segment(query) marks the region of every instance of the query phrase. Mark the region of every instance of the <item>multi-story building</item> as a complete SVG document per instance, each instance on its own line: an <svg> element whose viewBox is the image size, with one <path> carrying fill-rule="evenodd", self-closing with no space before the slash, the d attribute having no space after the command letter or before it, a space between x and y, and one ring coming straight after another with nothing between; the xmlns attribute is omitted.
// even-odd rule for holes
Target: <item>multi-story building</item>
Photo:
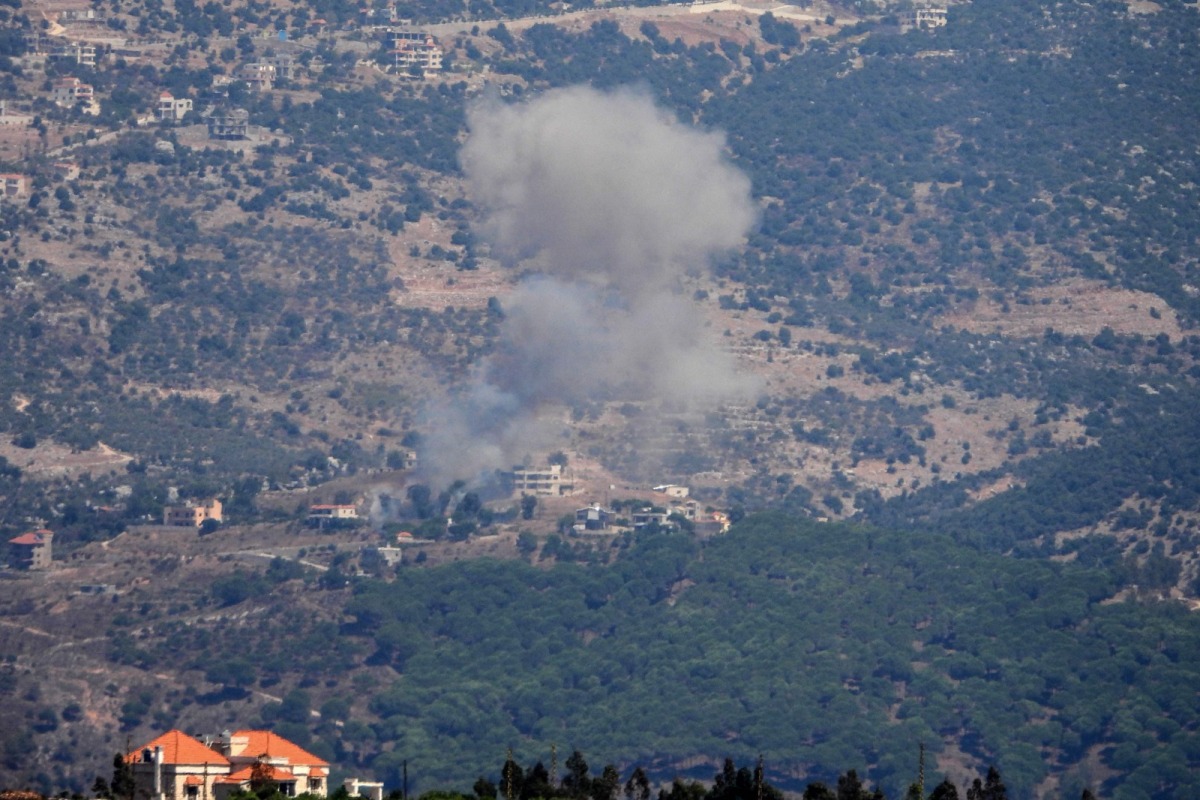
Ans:
<svg viewBox="0 0 1200 800"><path fill-rule="evenodd" d="M308 793L321 797L327 796L328 763L271 731L245 730L208 737L204 741L173 729L124 756L134 775L134 800L222 800L239 791L249 789L259 782L271 782L286 796Z"/></svg>
<svg viewBox="0 0 1200 800"><path fill-rule="evenodd" d="M238 72L238 76L248 84L250 88L260 91L266 91L271 89L276 78L277 68L273 63L263 62L254 62L243 65Z"/></svg>
<svg viewBox="0 0 1200 800"><path fill-rule="evenodd" d="M394 67L398 70L411 73L418 71L423 75L427 77L442 71L444 52L432 36L427 36L422 40L398 40L392 53L394 60Z"/></svg>
<svg viewBox="0 0 1200 800"><path fill-rule="evenodd" d="M231 764L227 758L197 739L178 730L170 730L124 757L133 772L135 800L211 800L214 796L216 780L229 775Z"/></svg>
<svg viewBox="0 0 1200 800"><path fill-rule="evenodd" d="M84 83L77 77L67 77L54 82L51 92L51 99L57 106L70 108L79 105L91 106L94 101L94 90L92 85Z"/></svg>
<svg viewBox="0 0 1200 800"><path fill-rule="evenodd" d="M53 532L42 529L25 533L19 536L9 540L10 552L10 566L17 569L32 570L48 569L51 565Z"/></svg>
<svg viewBox="0 0 1200 800"><path fill-rule="evenodd" d="M212 113L208 118L208 133L210 138L225 140L240 140L249 138L249 114L245 109L234 108Z"/></svg>
<svg viewBox="0 0 1200 800"><path fill-rule="evenodd" d="M523 466L515 466L512 471L514 494L531 494L537 496L561 496L570 493L574 488L573 484L567 479L561 466L556 464L544 468L530 469Z"/></svg>
<svg viewBox="0 0 1200 800"><path fill-rule="evenodd" d="M48 58L53 61L73 61L79 64L95 68L97 60L97 51L95 46L86 42L69 41L51 46L47 54Z"/></svg>
<svg viewBox="0 0 1200 800"><path fill-rule="evenodd" d="M612 515L610 511L596 504L579 509L575 513L575 520L574 529L579 530L594 531L608 529Z"/></svg>
<svg viewBox="0 0 1200 800"><path fill-rule="evenodd" d="M903 19L902 23L905 27L925 29L940 27L947 25L947 9L943 7L924 6L915 8L907 12Z"/></svg>
<svg viewBox="0 0 1200 800"><path fill-rule="evenodd" d="M230 773L214 782L215 800L224 800L236 792L250 789L256 780L267 779L274 783L285 796L307 793L320 797L328 796L329 763L273 732L262 730L242 730L232 733L225 733L210 742L212 748L229 759Z"/></svg>
<svg viewBox="0 0 1200 800"><path fill-rule="evenodd" d="M176 98L168 91L162 91L159 96L157 112L159 120L166 122L177 122L193 110L193 100L189 98Z"/></svg>
<svg viewBox="0 0 1200 800"><path fill-rule="evenodd" d="M164 525L184 527L199 527L207 520L222 521L222 503L216 498L204 502L170 506L164 507Z"/></svg>
<svg viewBox="0 0 1200 800"><path fill-rule="evenodd" d="M311 505L307 521L310 526L324 528L352 525L360 519L355 505Z"/></svg>

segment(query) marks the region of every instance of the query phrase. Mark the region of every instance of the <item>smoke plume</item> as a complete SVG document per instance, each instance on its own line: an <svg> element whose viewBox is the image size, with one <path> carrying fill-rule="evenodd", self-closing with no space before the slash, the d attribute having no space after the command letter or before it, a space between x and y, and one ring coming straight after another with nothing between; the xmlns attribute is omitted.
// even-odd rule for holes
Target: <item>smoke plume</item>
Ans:
<svg viewBox="0 0 1200 800"><path fill-rule="evenodd" d="M644 94L630 90L607 92L580 87L549 92L520 106L484 100L468 112L469 136L460 153L469 195L481 213L480 235L497 257L527 274L503 304L505 315L496 351L479 366L465 390L430 414L423 465L435 484L510 466L523 455L546 447L563 426L562 407L586 400L681 401L701 410L745 394L748 385L703 327L699 311L679 292L679 277L704 268L712 256L740 245L756 216L748 178L723 157L723 137L683 125Z"/></svg>

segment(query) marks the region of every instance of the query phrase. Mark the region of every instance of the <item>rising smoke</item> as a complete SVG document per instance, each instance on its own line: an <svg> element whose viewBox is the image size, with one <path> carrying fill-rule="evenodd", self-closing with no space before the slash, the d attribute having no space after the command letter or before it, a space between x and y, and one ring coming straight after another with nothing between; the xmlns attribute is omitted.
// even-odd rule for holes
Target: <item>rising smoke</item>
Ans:
<svg viewBox="0 0 1200 800"><path fill-rule="evenodd" d="M609 92L579 87L552 91L520 106L483 100L468 113L469 136L460 154L469 194L483 217L479 234L497 257L527 274L504 302L505 317L495 353L479 365L463 392L430 411L422 460L428 479L436 485L512 466L525 454L548 446L563 425L562 406L590 400L652 401L666 398L702 410L746 394L750 381L735 374L731 360L704 329L698 310L678 292L681 276L704 268L712 256L740 245L756 216L747 177L723 158L723 137L681 124L643 93L627 89Z"/></svg>

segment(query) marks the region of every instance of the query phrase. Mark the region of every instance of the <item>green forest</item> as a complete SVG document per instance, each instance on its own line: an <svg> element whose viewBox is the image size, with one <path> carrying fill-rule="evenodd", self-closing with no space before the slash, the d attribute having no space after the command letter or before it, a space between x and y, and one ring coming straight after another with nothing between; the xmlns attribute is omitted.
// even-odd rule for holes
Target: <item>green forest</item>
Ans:
<svg viewBox="0 0 1200 800"><path fill-rule="evenodd" d="M575 749L614 764L642 764L657 780L700 779L724 756L746 763L762 756L771 782L793 792L816 780L831 785L848 767L895 798L915 779L914 755L923 743L931 761L946 756L945 776L962 785L966 769L948 766L960 759L997 766L1014 796L1025 797L1053 774L1068 797L1090 786L1114 797L1180 797L1198 790L1200 620L1173 602L1110 602L1129 576L1100 562L1011 559L937 533L916 535L842 523L815 523L769 514L748 518L723 537L702 543L683 533L656 533L631 540L611 565L537 564L479 559L433 568L406 568L393 583L360 578L343 590L309 577L306 591L331 592L326 602L344 603L345 624L335 629L287 611L286 588L304 578L266 574L258 601L278 608L275 615L248 628L175 628L168 637L137 644L116 630L114 658L139 659L146 669L187 652L205 652L194 668L217 661L206 676L232 692L297 670L315 684L361 663L390 666L397 676L392 683L345 686L324 703L319 725L308 716L317 705L303 688L263 708L263 722L350 769L367 766L390 785L400 785L405 764L417 787L452 786L467 773L484 774L509 747L522 764L546 759L552 747ZM369 715L333 724L367 690ZM317 643L337 636L336 653Z"/></svg>

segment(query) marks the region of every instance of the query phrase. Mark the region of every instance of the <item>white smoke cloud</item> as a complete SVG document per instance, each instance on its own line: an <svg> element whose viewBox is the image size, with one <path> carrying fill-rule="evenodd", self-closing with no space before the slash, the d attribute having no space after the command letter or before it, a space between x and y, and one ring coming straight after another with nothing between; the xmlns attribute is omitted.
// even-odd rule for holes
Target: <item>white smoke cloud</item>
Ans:
<svg viewBox="0 0 1200 800"><path fill-rule="evenodd" d="M724 137L683 125L641 92L626 89L610 92L578 87L552 91L519 106L483 101L468 112L470 134L460 153L469 194L482 215L480 235L503 260L532 272L503 303L506 314L496 352L479 366L463 393L429 411L422 463L435 484L510 466L522 455L547 446L562 426L561 407L587 399L653 400L667 398L703 409L746 394L751 382L735 373L731 359L704 330L698 310L678 294L679 277L705 267L712 256L740 245L756 217L748 178L724 158Z"/></svg>

